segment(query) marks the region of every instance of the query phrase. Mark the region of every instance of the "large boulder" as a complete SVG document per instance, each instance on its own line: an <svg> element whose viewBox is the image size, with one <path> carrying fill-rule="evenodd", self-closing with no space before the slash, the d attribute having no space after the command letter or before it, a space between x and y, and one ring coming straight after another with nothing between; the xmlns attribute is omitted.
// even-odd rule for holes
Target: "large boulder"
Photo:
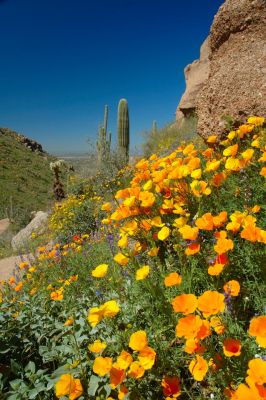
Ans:
<svg viewBox="0 0 266 400"><path fill-rule="evenodd" d="M214 18L209 37L209 50L208 59L209 71L208 76L202 76L203 83L191 101L195 107L198 118L198 133L204 138L215 133L222 134L225 128L225 121L224 116L231 116L241 124L248 115L255 115L266 116L266 0L226 0Z"/></svg>
<svg viewBox="0 0 266 400"><path fill-rule="evenodd" d="M48 218L49 214L45 212L41 211L37 211L39 212L36 212L34 217L30 223L13 237L11 243L13 249L16 250L21 249L27 247L32 235L32 233L36 233L40 234L44 232L46 228Z"/></svg>
<svg viewBox="0 0 266 400"><path fill-rule="evenodd" d="M0 222L0 236L4 234L8 230L10 226L10 222L9 218L4 218L6 219L1 219Z"/></svg>
<svg viewBox="0 0 266 400"><path fill-rule="evenodd" d="M0 260L0 288L1 286L1 281L3 281L8 280L11 276L15 276L19 281L21 276L21 271L18 267L20 263L24 262L28 262L31 266L34 262L34 256L31 254L23 254L25 255L13 256L7 258L1 259Z"/></svg>
<svg viewBox="0 0 266 400"><path fill-rule="evenodd" d="M209 38L208 36L202 45L200 51L200 58L187 66L184 71L186 83L186 89L181 99L176 111L176 120L178 121L195 113L197 102L197 97L205 82L208 79L210 66L209 57L210 51L209 42Z"/></svg>

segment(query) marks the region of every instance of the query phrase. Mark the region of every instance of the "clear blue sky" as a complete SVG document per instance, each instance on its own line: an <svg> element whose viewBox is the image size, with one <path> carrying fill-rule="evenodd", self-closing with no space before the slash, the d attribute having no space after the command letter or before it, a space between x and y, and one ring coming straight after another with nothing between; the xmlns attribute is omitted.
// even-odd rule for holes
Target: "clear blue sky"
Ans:
<svg viewBox="0 0 266 400"><path fill-rule="evenodd" d="M141 132L150 128L154 119L158 122L159 127L174 119L175 110L185 86L183 69L186 65L199 57L199 47L208 34L212 20L223 0L24 0L0 0L0 126L11 128L39 141L49 152L86 151L88 146L86 142L88 138L95 141L98 124L102 121L104 104L108 104L110 109L109 126L115 141L117 105L120 98L126 98L129 104L132 148L142 140Z"/></svg>

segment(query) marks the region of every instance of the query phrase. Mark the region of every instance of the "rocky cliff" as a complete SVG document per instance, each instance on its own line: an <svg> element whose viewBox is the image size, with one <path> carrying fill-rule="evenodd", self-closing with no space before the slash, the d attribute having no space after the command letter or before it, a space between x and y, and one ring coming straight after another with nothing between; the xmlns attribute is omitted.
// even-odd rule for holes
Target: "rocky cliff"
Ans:
<svg viewBox="0 0 266 400"><path fill-rule="evenodd" d="M198 117L198 133L205 138L209 135L215 133L222 134L224 126L223 116L230 115L240 123L249 115L259 115L266 116L266 0L226 0L214 18L208 37L202 45L200 59L191 63L185 70L186 84L186 90L178 106L176 116L178 121L194 110Z"/></svg>
<svg viewBox="0 0 266 400"><path fill-rule="evenodd" d="M12 137L16 140L21 143L27 148L32 151L42 153L40 154L44 154L45 153L42 147L42 145L35 141L21 134L11 130L7 128L0 128L0 135L6 135Z"/></svg>

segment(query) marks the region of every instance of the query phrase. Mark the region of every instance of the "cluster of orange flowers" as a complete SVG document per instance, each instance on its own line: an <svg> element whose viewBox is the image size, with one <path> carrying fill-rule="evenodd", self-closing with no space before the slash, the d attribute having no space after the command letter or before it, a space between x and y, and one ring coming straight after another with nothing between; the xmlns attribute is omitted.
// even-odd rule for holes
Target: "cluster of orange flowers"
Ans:
<svg viewBox="0 0 266 400"><path fill-rule="evenodd" d="M240 384L238 388L234 391L228 389L224 392L233 400L256 400L265 399L266 395L266 391L265 387L266 383L266 361L261 359L251 359L248 365L249 369L247 371L246 384Z"/></svg>
<svg viewBox="0 0 266 400"><path fill-rule="evenodd" d="M59 301L63 300L64 295L64 291L65 287L70 285L72 283L77 281L78 279L78 275L73 275L68 278L69 279L63 280L65 279L59 279L59 283L64 284L57 289L55 289L53 285L49 284L47 288L49 290L51 290L50 296L51 300Z"/></svg>
<svg viewBox="0 0 266 400"><path fill-rule="evenodd" d="M227 223L227 214L224 210L217 216L207 213L196 219L194 228L187 223L191 218L187 204L191 195L197 198L210 195L213 187L220 187L230 174L246 168L252 163L257 162L262 163L266 161L266 152L265 145L260 143L258 135L254 133L250 148L238 154L240 144L236 144L226 147L221 156L215 150L214 143L218 137L210 136L209 141L213 145L200 154L192 144L181 146L173 153L163 158L152 155L148 161L144 159L135 164L136 171L129 187L118 191L115 197L120 206L107 218L102 221L106 224L116 223L120 228L121 238L118 244L123 249L128 249L128 238L140 236L141 232L152 233L152 238L161 241L180 235L185 240L194 243L189 243L185 251L187 255L193 255L200 251L200 245L197 241L200 230L215 230ZM227 232L235 234L242 227L241 237L247 240L266 243L266 231L256 226L256 218L246 212L237 211L230 217L230 221L226 226L226 231L219 234L218 243L215 250L219 254L224 253L233 248L232 240L226 238ZM227 139L219 143L219 145L226 146L236 139L242 138L264 122L264 118L256 117L248 118L248 124L240 126L238 130L230 132ZM122 254L126 257L147 249L147 241L137 243L132 254ZM163 219L170 215L176 216L170 228ZM106 203L102 206L102 210L110 212L112 208L112 203ZM127 260L119 253L118 262L125 266ZM258 212L260 207L256 206L250 211L253 213ZM259 157L255 158L255 149L259 149ZM262 176L265 167L259 172Z"/></svg>
<svg viewBox="0 0 266 400"><path fill-rule="evenodd" d="M143 377L146 371L152 368L154 364L156 356L156 352L148 344L147 336L145 331L137 331L131 335L129 342L130 349L133 350L133 354L123 350L114 363L111 357L96 356L92 368L94 373L102 377L108 375L109 375L110 385L113 390L119 386L118 399L121 400L125 397L128 392L128 390L125 385L120 385L128 378L139 379ZM93 344L89 346L89 350L94 353L102 353L107 346L106 343L96 340ZM137 356L137 360L133 360L135 355ZM109 400L113 398L109 397Z"/></svg>
<svg viewBox="0 0 266 400"><path fill-rule="evenodd" d="M171 154L162 158L152 155L148 160L142 159L135 166L136 170L129 187L119 190L115 196L118 206L114 209L114 203L105 203L101 208L109 214L102 222L107 225L114 225L120 229L120 237L118 244L120 250L113 259L122 267L127 266L131 259L140 254L150 257L156 257L164 244L171 243L172 249L179 251L183 249L186 256L191 257L202 251L206 241L202 233L210 232L210 237L213 243L212 251L214 256L212 263L208 265L208 274L214 276L220 275L229 263L228 253L234 249L234 240L237 234L244 240L266 244L266 231L258 226L255 214L260 212L261 207L257 205L243 211L235 211L229 215L225 210L215 215L209 212L201 215L191 215L190 202L197 204L202 197L211 195L213 189L220 187L230 175L244 170L252 165L262 165L258 175L266 178L266 167L262 166L266 161L266 146L256 129L264 124L265 120L261 117L250 117L245 125L241 125L237 130L230 132L225 140L219 142L217 136L210 136L208 140L209 147L202 152L197 151L192 144L181 146ZM184 315L178 321L176 328L176 337L185 339L184 351L189 354L195 354L188 367L195 381L203 381L208 371L220 368L219 358L206 360L202 355L206 349L201 342L212 334L212 330L218 335L224 333L225 327L217 314L226 312L225 294L231 297L240 295L240 283L233 279L224 284L224 294L209 290L203 293L198 297L191 293L185 293L172 299L173 310ZM228 389L227 394L234 400L251 399L256 387L256 399L265 398L262 380L248 372L247 385L241 385L236 391ZM260 316L251 321L248 333L255 338L260 346L266 347L266 316ZM166 397L177 398L181 392L179 377L165 377L162 381L163 392ZM242 344L239 339L230 337L223 340L223 354L227 357L237 357L241 355ZM164 278L165 287L181 284L182 277L176 272L172 272ZM242 147L241 140L251 138L249 148L245 148L247 139ZM243 397L241 393L249 390L250 396ZM260 365L265 365L264 360L259 360Z"/></svg>

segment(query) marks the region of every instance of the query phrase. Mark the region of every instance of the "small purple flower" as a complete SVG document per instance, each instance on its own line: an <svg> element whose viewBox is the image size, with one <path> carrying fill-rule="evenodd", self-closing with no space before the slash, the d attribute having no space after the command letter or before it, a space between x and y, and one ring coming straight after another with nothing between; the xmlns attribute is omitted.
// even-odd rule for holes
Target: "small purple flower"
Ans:
<svg viewBox="0 0 266 400"><path fill-rule="evenodd" d="M224 293L225 301L227 308L227 310L230 312L228 313L233 313L233 307L232 298L230 294L228 293Z"/></svg>

